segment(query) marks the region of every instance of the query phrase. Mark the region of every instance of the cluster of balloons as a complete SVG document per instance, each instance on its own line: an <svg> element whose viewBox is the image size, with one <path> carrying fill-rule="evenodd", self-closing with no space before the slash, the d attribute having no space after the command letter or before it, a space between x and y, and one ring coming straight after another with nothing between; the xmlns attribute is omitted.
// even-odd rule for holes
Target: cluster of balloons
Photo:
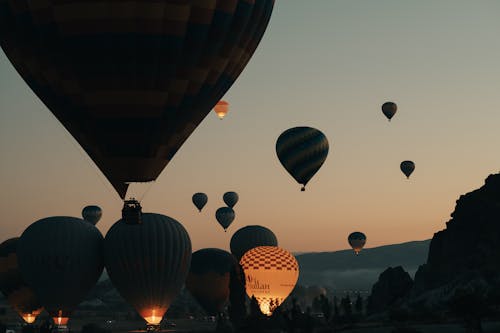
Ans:
<svg viewBox="0 0 500 333"><path fill-rule="evenodd" d="M237 193L233 191L230 191L223 194L223 201L228 206L217 208L215 215L216 219L221 226L223 227L224 231L227 231L227 228L231 225L235 218L235 213L233 208L239 200L239 197ZM205 193L197 192L192 197L192 203L197 207L200 213L208 201L208 197Z"/></svg>

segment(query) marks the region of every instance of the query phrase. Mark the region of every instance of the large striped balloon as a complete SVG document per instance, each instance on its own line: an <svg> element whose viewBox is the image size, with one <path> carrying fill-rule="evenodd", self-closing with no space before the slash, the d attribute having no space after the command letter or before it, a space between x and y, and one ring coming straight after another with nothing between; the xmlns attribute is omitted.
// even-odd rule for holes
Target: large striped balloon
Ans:
<svg viewBox="0 0 500 333"><path fill-rule="evenodd" d="M187 277L191 259L191 243L188 233L181 224L172 218L161 214L143 213L140 224L128 224L122 219L115 223L106 234L104 245L104 257L106 269L113 284L126 301L130 303L151 327L158 327L165 313L174 299L180 291Z"/></svg>
<svg viewBox="0 0 500 333"><path fill-rule="evenodd" d="M0 0L0 43L6 55L29 86L86 151L121 196L125 197L129 182L146 182L155 180L180 147L236 80L257 48L270 19L274 4L273 0L22 0Z"/></svg>
<svg viewBox="0 0 500 333"><path fill-rule="evenodd" d="M284 167L298 183L303 185L301 190L304 191L306 185L321 167L326 159L329 149L329 145L328 140L322 132L314 128L308 127L294 127L283 132L279 137L276 143L276 152L281 163Z"/></svg>

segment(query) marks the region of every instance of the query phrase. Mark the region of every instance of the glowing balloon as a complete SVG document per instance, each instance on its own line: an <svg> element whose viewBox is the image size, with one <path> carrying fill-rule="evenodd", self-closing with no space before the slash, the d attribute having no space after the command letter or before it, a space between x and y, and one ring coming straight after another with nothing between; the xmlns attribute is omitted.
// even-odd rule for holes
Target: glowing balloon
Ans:
<svg viewBox="0 0 500 333"><path fill-rule="evenodd" d="M103 242L103 237L98 229L93 225L79 218L60 216L55 216L42 219L32 224L22 233L17 248L17 252L20 270L25 281L34 291L41 303L57 325L66 325L72 312L85 297L92 287L94 287L103 270L102 248Z"/></svg>
<svg viewBox="0 0 500 333"><path fill-rule="evenodd" d="M222 120L228 112L229 110L229 103L225 101L222 100L218 102L217 103L214 108L214 110L218 117Z"/></svg>
<svg viewBox="0 0 500 333"><path fill-rule="evenodd" d="M104 243L104 255L105 265L111 281L123 298L134 307L150 328L158 328L165 313L174 299L180 291L186 279L191 261L191 243L188 233L180 223L165 215L149 213L142 213L140 223L128 223L122 219L115 223L110 229L106 235Z"/></svg>
<svg viewBox="0 0 500 333"><path fill-rule="evenodd" d="M303 185L300 191L305 191L305 186L321 167L326 159L329 149L329 144L325 135L320 131L316 129L308 127L294 127L283 132L279 137L276 143L276 153L282 165L298 183Z"/></svg>
<svg viewBox="0 0 500 333"><path fill-rule="evenodd" d="M227 229L235 219L235 213L233 209L229 207L222 207L216 210L216 218L219 224L223 227L224 231L227 231Z"/></svg>
<svg viewBox="0 0 500 333"><path fill-rule="evenodd" d="M193 253L189 273L186 282L186 287L209 315L217 315L223 311L229 300L230 292L230 283L239 268L238 263L233 255L223 250L214 248L208 248L199 250Z"/></svg>
<svg viewBox="0 0 500 333"><path fill-rule="evenodd" d="M272 314L276 307L282 304L295 287L299 274L299 266L297 261L291 253L279 247L267 246L260 246L252 249L245 253L241 259L240 264L243 268L246 280L246 292L249 297L256 297L261 311L268 316Z"/></svg>
<svg viewBox="0 0 500 333"><path fill-rule="evenodd" d="M22 277L19 269L17 255L17 245L20 238L11 238L0 244L0 290L4 295L11 306L23 319L26 323L30 324L34 322L43 309L41 304L37 299L34 292L26 283Z"/></svg>
<svg viewBox="0 0 500 333"><path fill-rule="evenodd" d="M267 27L274 5L274 0L182 0L126 0L75 1L69 0L17 0L0 2L0 43L3 50L23 79L83 148L124 200L130 182L149 182L155 180L190 135L237 79L255 51Z"/></svg>
<svg viewBox="0 0 500 333"><path fill-rule="evenodd" d="M192 197L192 202L198 209L200 213L201 211L206 204L208 200L208 196L204 193L198 192L199 193L195 193Z"/></svg>
<svg viewBox="0 0 500 333"><path fill-rule="evenodd" d="M95 225L101 218L102 216L102 210L101 208L97 206L92 205L90 206L86 206L82 211L82 215L83 219Z"/></svg>
<svg viewBox="0 0 500 333"><path fill-rule="evenodd" d="M229 192L224 193L223 198L224 203L229 207L232 208L235 206L239 199L238 193L231 191Z"/></svg>
<svg viewBox="0 0 500 333"><path fill-rule="evenodd" d="M366 242L366 237L364 233L360 232L352 232L348 237L348 241L350 245L353 249L356 254L359 254Z"/></svg>
<svg viewBox="0 0 500 333"><path fill-rule="evenodd" d="M277 238L273 232L269 229L265 227L257 225L249 225L251 226L246 226L236 231L233 235L231 239L230 244L231 253L239 260L249 250L259 246L278 246L278 242Z"/></svg>
<svg viewBox="0 0 500 333"><path fill-rule="evenodd" d="M401 171L405 174L408 179L415 169L415 163L412 161L406 160L408 161L405 161L401 162L400 167Z"/></svg>
<svg viewBox="0 0 500 333"><path fill-rule="evenodd" d="M391 119L395 114L397 110L397 105L393 102L387 102L382 105L382 110L383 114L388 118L389 122Z"/></svg>

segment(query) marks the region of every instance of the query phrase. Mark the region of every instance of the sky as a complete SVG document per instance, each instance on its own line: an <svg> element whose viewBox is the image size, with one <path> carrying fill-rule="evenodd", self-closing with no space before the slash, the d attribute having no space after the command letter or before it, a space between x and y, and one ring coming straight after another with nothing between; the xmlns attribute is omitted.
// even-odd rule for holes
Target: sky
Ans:
<svg viewBox="0 0 500 333"><path fill-rule="evenodd" d="M230 104L230 112L222 122L211 112L184 144L142 200L143 211L165 214L181 222L189 233L194 250L207 247L228 249L232 233L246 225L258 224L270 228L277 235L280 246L291 251L330 251L348 248L347 237L351 231L363 231L367 236L367 247L431 238L434 233L444 228L459 196L481 186L488 174L499 172L500 78L499 1L439 0L402 1L398 0L331 1L277 0L267 31L249 64L224 97ZM119 197L84 151L22 80L0 50L0 209L2 213L0 232L2 239L19 236L26 227L39 219L53 215L79 216L83 207L93 203L103 208L103 217L97 226L104 235L120 217L122 204ZM310 126L321 130L329 139L330 151L326 161L304 191L282 167L275 153L275 142L282 131L295 126ZM215 211L223 205L222 196L225 191L236 191L241 198L235 207L236 218L226 233L215 221ZM201 214L191 202L192 193L206 192L210 200ZM388 100L398 103L398 112L389 123L379 107ZM407 159L415 161L416 170L408 181L399 169L400 162Z"/></svg>

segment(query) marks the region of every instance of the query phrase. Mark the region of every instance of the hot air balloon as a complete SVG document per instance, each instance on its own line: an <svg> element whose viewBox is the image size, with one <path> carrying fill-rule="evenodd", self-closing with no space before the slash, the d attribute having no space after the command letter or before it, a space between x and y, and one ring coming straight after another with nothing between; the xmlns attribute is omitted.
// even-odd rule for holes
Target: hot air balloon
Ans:
<svg viewBox="0 0 500 333"><path fill-rule="evenodd" d="M222 100L218 102L217 103L214 108L215 113L216 113L220 120L222 120L228 112L229 110L229 103L225 101Z"/></svg>
<svg viewBox="0 0 500 333"><path fill-rule="evenodd" d="M149 329L157 329L165 313L174 299L180 291L187 277L191 259L191 243L188 233L181 224L172 218L164 215L151 213L143 213L139 223L132 223L124 219L117 221L106 234L104 245L104 256L105 266L111 281L123 298L136 309L139 314L147 323Z"/></svg>
<svg viewBox="0 0 500 333"><path fill-rule="evenodd" d="M389 122L391 119L395 114L397 110L397 106L396 103L392 102L385 102L382 106L382 110L383 114L388 118Z"/></svg>
<svg viewBox="0 0 500 333"><path fill-rule="evenodd" d="M238 263L233 255L223 250L214 248L207 248L196 251L192 255L191 264L186 282L186 287L193 296L209 315L218 315L223 311L229 300L231 278L234 278L239 268Z"/></svg>
<svg viewBox="0 0 500 333"><path fill-rule="evenodd" d="M98 229L93 225L79 218L60 216L55 216L42 219L30 225L22 234L18 243L17 252L20 270L25 281L34 291L41 303L57 325L62 326L66 325L72 312L96 283L103 270L102 249L103 237Z"/></svg>
<svg viewBox="0 0 500 333"><path fill-rule="evenodd" d="M406 161L401 162L400 167L401 171L405 174L408 179L415 169L415 165L413 161L406 160Z"/></svg>
<svg viewBox="0 0 500 333"><path fill-rule="evenodd" d="M86 206L82 211L82 215L83 219L95 225L101 218L102 216L102 210L99 206L89 205L91 206Z"/></svg>
<svg viewBox="0 0 500 333"><path fill-rule="evenodd" d="M20 238L11 238L0 244L0 290L4 295L11 306L22 318L26 323L31 324L35 322L36 318L41 312L43 310L42 306L36 297L34 292L26 283L22 277L19 269L17 255L17 245Z"/></svg>
<svg viewBox="0 0 500 333"><path fill-rule="evenodd" d="M276 143L276 150L278 158L283 166L298 183L303 185L300 191L305 191L305 186L321 167L326 159L329 149L328 141L325 135L319 130L309 127L294 127L283 132L279 137Z"/></svg>
<svg viewBox="0 0 500 333"><path fill-rule="evenodd" d="M227 231L227 229L231 224L233 221L235 217L235 213L233 209L229 207L222 207L216 210L216 218L218 222L224 229L224 231Z"/></svg>
<svg viewBox="0 0 500 333"><path fill-rule="evenodd" d="M195 193L192 197L192 202L198 209L200 213L202 209L206 204L208 200L207 194L199 192L197 193Z"/></svg>
<svg viewBox="0 0 500 333"><path fill-rule="evenodd" d="M297 261L293 255L288 251L278 247L268 246L260 246L252 249L245 253L241 259L240 264L243 268L246 280L246 292L249 297L255 297L258 301L261 312L269 316L272 314L276 307L282 304L295 287L299 274L299 266Z"/></svg>
<svg viewBox="0 0 500 333"><path fill-rule="evenodd" d="M239 199L239 197L237 193L232 191L224 193L223 198L224 203L229 207L232 208L235 206Z"/></svg>
<svg viewBox="0 0 500 333"><path fill-rule="evenodd" d="M278 242L277 238L273 232L269 229L265 227L257 225L250 225L242 228L236 231L233 235L231 239L230 244L231 253L239 260L249 250L259 246L278 246Z"/></svg>
<svg viewBox="0 0 500 333"><path fill-rule="evenodd" d="M117 1L111 0L77 2L69 0L20 0L16 1L3 1L0 7L0 45L15 68L30 87L88 154L124 200L130 182L149 182L155 180L189 136L237 79L256 49L267 27L274 5L274 0L216 0L212 1L144 0Z"/></svg>
<svg viewBox="0 0 500 333"><path fill-rule="evenodd" d="M364 233L360 232L352 232L348 237L348 241L350 245L353 249L356 254L359 254L366 242L366 237Z"/></svg>

